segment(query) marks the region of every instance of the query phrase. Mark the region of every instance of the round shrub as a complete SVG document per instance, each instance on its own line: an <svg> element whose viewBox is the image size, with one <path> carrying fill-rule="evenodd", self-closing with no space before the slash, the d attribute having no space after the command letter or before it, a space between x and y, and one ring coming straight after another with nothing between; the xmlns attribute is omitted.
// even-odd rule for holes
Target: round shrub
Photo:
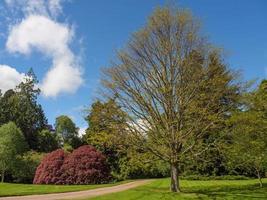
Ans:
<svg viewBox="0 0 267 200"><path fill-rule="evenodd" d="M104 183L110 180L110 171L106 161L106 157L92 146L86 145L80 147L72 152L72 153L65 158L62 168L63 173L61 179L66 184L93 184Z"/></svg>
<svg viewBox="0 0 267 200"><path fill-rule="evenodd" d="M65 154L64 150L57 150L50 153L44 158L39 166L38 165L33 183L36 184L93 184L104 183L110 180L110 171L106 161L106 157L92 146L86 145L81 147L80 147L69 154Z"/></svg>
<svg viewBox="0 0 267 200"><path fill-rule="evenodd" d="M36 171L33 183L36 184L60 184L62 183L61 179L62 171L61 169L64 161L64 159L66 156L64 150L58 149L46 155L39 166L38 167Z"/></svg>

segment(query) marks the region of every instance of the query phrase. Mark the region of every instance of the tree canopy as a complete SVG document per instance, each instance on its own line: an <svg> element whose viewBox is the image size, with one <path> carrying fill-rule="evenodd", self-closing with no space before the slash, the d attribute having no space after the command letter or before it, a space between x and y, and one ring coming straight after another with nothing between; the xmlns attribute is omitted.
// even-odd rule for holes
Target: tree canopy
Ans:
<svg viewBox="0 0 267 200"><path fill-rule="evenodd" d="M240 166L244 168L252 169L260 181L260 185L262 188L261 175L266 169L267 165L267 81L263 80L258 89L248 94L244 98L244 105L236 112L232 116L229 121L229 125L231 126L231 130L229 139L230 141L228 145L227 144L228 149L227 153L229 162L236 168Z"/></svg>
<svg viewBox="0 0 267 200"><path fill-rule="evenodd" d="M0 127L0 161L1 179L3 183L5 174L6 171L11 169L13 165L16 160L16 156L23 154L27 149L28 147L24 137L21 131L13 122L8 122L10 123L5 124Z"/></svg>
<svg viewBox="0 0 267 200"><path fill-rule="evenodd" d="M29 76L22 82L17 86L15 90L10 90L6 91L4 95L0 97L0 126L11 121L13 121L21 130L24 135L27 142L30 148L36 150L37 148L37 142L38 132L46 128L47 126L47 120L40 104L37 103L37 98L40 92L40 90L35 87L36 80Z"/></svg>
<svg viewBox="0 0 267 200"><path fill-rule="evenodd" d="M171 190L175 192L180 191L178 179L180 164L190 156L201 154L207 147L202 139L206 133L215 134L222 122L230 111L234 107L240 91L234 73L228 69L221 56L219 51L212 47L200 33L200 27L198 22L189 12L179 9L172 9L166 7L156 9L144 27L132 36L125 49L120 50L115 61L112 66L104 70L103 83L107 90L107 94L111 94L115 96L118 103L129 115L128 129L131 133L132 143L152 153L171 165Z"/></svg>

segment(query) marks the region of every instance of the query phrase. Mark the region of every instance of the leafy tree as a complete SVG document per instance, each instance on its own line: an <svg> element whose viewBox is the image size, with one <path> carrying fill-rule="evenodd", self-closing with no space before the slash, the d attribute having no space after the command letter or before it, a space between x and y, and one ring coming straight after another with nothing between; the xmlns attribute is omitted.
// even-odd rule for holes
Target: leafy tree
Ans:
<svg viewBox="0 0 267 200"><path fill-rule="evenodd" d="M21 131L13 122L8 122L10 123L5 124L0 127L0 163L1 177L1 181L4 182L5 173L7 170L11 170L14 165L17 156L23 154L27 148L27 144L23 135Z"/></svg>
<svg viewBox="0 0 267 200"><path fill-rule="evenodd" d="M69 145L73 148L76 148L82 144L81 140L78 136L78 129L75 124L68 116L62 115L56 118L55 128L55 131L58 137L59 137L62 144L63 145Z"/></svg>
<svg viewBox="0 0 267 200"><path fill-rule="evenodd" d="M34 73L32 71L25 79L24 81L17 86L15 90L10 90L6 91L2 98L0 96L0 125L13 121L22 131L28 144L31 149L37 149L37 142L38 132L47 127L47 120L42 109L41 105L37 103L37 98L41 90L37 89L35 85L38 81L30 74Z"/></svg>
<svg viewBox="0 0 267 200"><path fill-rule="evenodd" d="M122 111L116 103L114 99L110 99L106 102L102 102L98 101L92 104L91 109L89 115L85 118L89 126L84 137L84 139L88 144L92 145L105 154L108 158L108 162L111 166L113 173L119 173L119 160L125 153L124 148L125 140L126 132L125 134L126 122L126 113Z"/></svg>
<svg viewBox="0 0 267 200"><path fill-rule="evenodd" d="M230 136L227 154L229 158L230 162L233 168L241 167L242 168L252 168L258 178L260 183L260 187L262 187L262 173L264 173L267 168L267 80L262 81L262 82L257 90L249 94L245 98L245 106L242 107L240 111L235 113L231 118L229 122L232 127L232 132Z"/></svg>
<svg viewBox="0 0 267 200"><path fill-rule="evenodd" d="M169 167L168 164L159 159L155 156L149 152L145 152L139 151L138 150L131 147L127 149L127 155L123 157L119 160L120 174L117 178L124 180L126 179L147 178L159 178L166 177L170 175L169 171Z"/></svg>
<svg viewBox="0 0 267 200"><path fill-rule="evenodd" d="M59 148L59 144L57 136L55 133L51 133L49 130L43 129L42 131L38 133L38 137L37 146L38 151L43 152L50 152Z"/></svg>
<svg viewBox="0 0 267 200"><path fill-rule="evenodd" d="M205 134L215 134L218 129L235 104L235 100L239 94L239 86L235 81L235 74L228 70L221 57L219 52L215 50L199 32L199 23L186 11L167 8L158 8L149 19L147 25L133 35L126 48L118 53L117 60L111 67L104 70L103 83L109 94L115 95L118 103L128 114L128 128L132 145L137 145L145 151L149 151L164 161L170 164L171 172L171 191L176 192L180 191L179 182L180 167L183 162L193 156L198 156L210 147L205 141Z"/></svg>
<svg viewBox="0 0 267 200"><path fill-rule="evenodd" d="M35 175L35 172L40 163L44 156L44 153L42 153L31 151L29 151L24 154L20 156L18 156L14 165L12 168L12 176L14 181L20 183L32 183Z"/></svg>

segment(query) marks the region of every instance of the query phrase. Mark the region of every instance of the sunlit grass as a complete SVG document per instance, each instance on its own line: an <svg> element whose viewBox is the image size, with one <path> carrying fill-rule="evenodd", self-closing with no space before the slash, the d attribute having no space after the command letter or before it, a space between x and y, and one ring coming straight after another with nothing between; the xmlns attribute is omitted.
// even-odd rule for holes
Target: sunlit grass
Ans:
<svg viewBox="0 0 267 200"><path fill-rule="evenodd" d="M121 181L123 182L119 182L111 184L88 185L44 185L24 184L20 184L4 183L0 183L0 197L3 196L15 196L24 195L41 194L56 193L77 191L86 190L98 188L111 186L118 185L124 183L131 182L129 181Z"/></svg>
<svg viewBox="0 0 267 200"><path fill-rule="evenodd" d="M265 188L259 188L258 181L256 180L221 180L199 181L191 181L183 180L181 181L182 189L182 194L176 194L169 192L169 179L161 179L153 182L147 185L139 187L126 191L103 196L90 199L91 200L148 200L169 200L198 199L214 199L218 200L229 199L239 200L248 199L267 199L267 179L263 180Z"/></svg>

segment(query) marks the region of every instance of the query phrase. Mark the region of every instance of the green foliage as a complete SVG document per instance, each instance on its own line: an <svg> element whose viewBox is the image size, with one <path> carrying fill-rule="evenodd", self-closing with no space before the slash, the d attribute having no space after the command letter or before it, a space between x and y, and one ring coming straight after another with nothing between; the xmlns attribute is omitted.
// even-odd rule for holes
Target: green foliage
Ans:
<svg viewBox="0 0 267 200"><path fill-rule="evenodd" d="M262 174L266 171L267 167L267 102L267 81L262 81L262 82L257 90L246 95L244 101L245 103L241 110L235 112L229 121L229 125L231 126L232 130L231 134L229 138L227 149L227 153L229 160L229 165L235 168L239 167L248 170L252 170L261 183L261 178Z"/></svg>
<svg viewBox="0 0 267 200"><path fill-rule="evenodd" d="M141 144L144 151L149 151L162 160L171 164L172 178L171 190L175 192L179 191L178 179L180 167L185 163L187 159L198 155L205 151L210 145L216 141L218 137L214 137L222 127L230 111L237 106L236 102L240 93L240 87L236 80L236 74L228 68L222 56L221 52L215 49L211 45L201 33L198 21L188 12L182 9L163 7L155 10L143 28L133 34L125 48L119 51L116 57L116 61L112 62L112 66L105 70L103 76L103 82L108 95L115 95L118 103L122 106L129 116L128 124L133 125L129 128L133 146Z"/></svg>
<svg viewBox="0 0 267 200"><path fill-rule="evenodd" d="M229 173L229 170L227 166L227 160L225 156L222 151L218 148L216 144L212 144L212 142L208 142L206 141L207 144L211 144L201 155L193 157L193 159L187 159L185 163L181 167L181 171L184 176L192 175L209 176L221 176L225 175Z"/></svg>
<svg viewBox="0 0 267 200"><path fill-rule="evenodd" d="M78 136L78 129L75 124L68 116L62 115L56 118L55 129L56 135L57 135L62 146L71 146L73 150L74 149L82 145L82 141L81 140Z"/></svg>
<svg viewBox="0 0 267 200"><path fill-rule="evenodd" d="M119 168L119 159L124 156L125 152L124 153L123 147L125 143L126 134L125 129L126 125L126 113L124 113L116 103L114 99L110 99L106 102L102 102L98 101L92 104L91 109L89 115L85 118L89 126L83 139L89 144L94 146L108 157L108 162L112 169L113 173L118 173L120 169Z"/></svg>
<svg viewBox="0 0 267 200"><path fill-rule="evenodd" d="M36 169L40 163L45 154L43 153L36 152L32 151L30 151L22 155L17 157L17 159L12 168L12 176L15 182L22 183L32 183L32 181L33 181Z"/></svg>
<svg viewBox="0 0 267 200"><path fill-rule="evenodd" d="M120 171L119 175L114 176L119 179L126 179L147 178L160 178L169 176L169 165L159 159L150 153L145 152L129 151L128 152L127 156L124 157L120 159L120 166L119 164Z"/></svg>
<svg viewBox="0 0 267 200"><path fill-rule="evenodd" d="M37 149L37 138L38 132L47 127L47 120L42 109L41 105L37 103L37 97L41 91L35 87L36 80L31 77L27 77L26 80L18 85L15 90L10 90L6 91L2 98L0 95L0 125L13 121L22 131L28 144L31 149Z"/></svg>
<svg viewBox="0 0 267 200"><path fill-rule="evenodd" d="M91 144L96 147L103 151L107 149L112 148L123 141L123 135L125 132L126 115L120 108L116 103L114 99L109 99L108 101L103 103L99 101L94 102L91 107L90 114L85 118L88 123L89 127L86 131L85 139L87 140L88 144Z"/></svg>
<svg viewBox="0 0 267 200"><path fill-rule="evenodd" d="M23 135L21 131L13 122L8 122L10 123L5 124L0 127L0 169L2 181L3 183L5 173L7 170L11 170L14 165L17 156L23 154L27 149L27 144Z"/></svg>
<svg viewBox="0 0 267 200"><path fill-rule="evenodd" d="M57 136L55 133L52 133L48 130L45 129L38 133L38 135L37 139L38 139L37 143L37 147L38 151L42 152L46 152L46 153L50 152L59 148L59 144Z"/></svg>

